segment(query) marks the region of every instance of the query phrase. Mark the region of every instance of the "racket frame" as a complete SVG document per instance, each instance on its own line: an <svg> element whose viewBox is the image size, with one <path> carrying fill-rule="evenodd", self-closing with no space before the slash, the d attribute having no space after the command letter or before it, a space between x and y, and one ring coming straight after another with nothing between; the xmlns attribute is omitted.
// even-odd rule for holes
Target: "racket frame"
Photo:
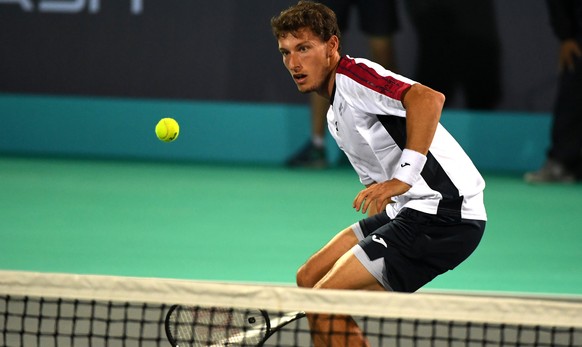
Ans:
<svg viewBox="0 0 582 347"><path fill-rule="evenodd" d="M272 327L271 318L266 310L258 309L258 310L262 315L265 320L266 328L266 332L263 338L257 343L256 347L262 347L267 340L278 331L285 326L293 322L306 316L305 312L293 312L276 317L283 321ZM180 347L173 333L173 323L171 319L173 312L179 309L186 309L190 307L194 308L194 306L172 305L166 314L164 326L167 339L173 347Z"/></svg>

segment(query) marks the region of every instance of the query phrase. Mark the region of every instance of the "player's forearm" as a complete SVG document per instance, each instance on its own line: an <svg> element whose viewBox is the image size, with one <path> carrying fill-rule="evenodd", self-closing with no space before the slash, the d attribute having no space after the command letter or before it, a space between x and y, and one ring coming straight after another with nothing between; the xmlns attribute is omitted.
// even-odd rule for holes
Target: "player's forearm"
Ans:
<svg viewBox="0 0 582 347"><path fill-rule="evenodd" d="M423 168L427 160L426 156L428 152L436 131L444 102L444 95L420 84L416 84L409 89L404 97L403 103L406 109L406 126L407 138L405 147L399 160L394 169L393 179L405 183L401 190L408 189L413 186L418 179L420 179Z"/></svg>
<svg viewBox="0 0 582 347"><path fill-rule="evenodd" d="M407 135L406 148L420 153L426 155L434 137L440 118L445 99L444 95L420 84L414 84L406 94L403 101L407 114L406 124L407 130Z"/></svg>

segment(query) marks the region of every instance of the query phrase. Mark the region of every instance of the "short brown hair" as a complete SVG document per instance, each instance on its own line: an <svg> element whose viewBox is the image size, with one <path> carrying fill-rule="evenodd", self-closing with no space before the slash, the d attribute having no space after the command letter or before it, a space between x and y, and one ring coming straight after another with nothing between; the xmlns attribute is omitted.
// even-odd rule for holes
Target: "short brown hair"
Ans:
<svg viewBox="0 0 582 347"><path fill-rule="evenodd" d="M335 13L331 9L324 5L317 2L302 0L295 5L290 7L271 19L271 26L276 39L288 33L294 35L299 30L303 28L308 28L323 41L328 41L334 35L340 39L341 37Z"/></svg>

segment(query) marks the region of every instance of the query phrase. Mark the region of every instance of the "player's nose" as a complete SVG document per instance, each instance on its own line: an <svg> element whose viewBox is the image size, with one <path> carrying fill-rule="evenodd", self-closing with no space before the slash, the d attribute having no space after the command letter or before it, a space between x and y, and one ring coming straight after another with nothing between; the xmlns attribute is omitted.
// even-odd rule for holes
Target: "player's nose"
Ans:
<svg viewBox="0 0 582 347"><path fill-rule="evenodd" d="M298 60L297 56L291 53L290 52L288 59L288 69L292 72L299 72L301 68L301 64L299 58Z"/></svg>

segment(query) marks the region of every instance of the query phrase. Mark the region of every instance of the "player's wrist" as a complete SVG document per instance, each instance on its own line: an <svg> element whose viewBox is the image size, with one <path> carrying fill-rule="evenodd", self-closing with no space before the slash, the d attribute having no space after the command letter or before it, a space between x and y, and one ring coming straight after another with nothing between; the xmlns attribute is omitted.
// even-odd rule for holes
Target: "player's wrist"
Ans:
<svg viewBox="0 0 582 347"><path fill-rule="evenodd" d="M401 156L396 168L393 178L397 179L411 186L420 179L421 175L420 175L426 162L427 157L421 153L408 149L404 149Z"/></svg>

